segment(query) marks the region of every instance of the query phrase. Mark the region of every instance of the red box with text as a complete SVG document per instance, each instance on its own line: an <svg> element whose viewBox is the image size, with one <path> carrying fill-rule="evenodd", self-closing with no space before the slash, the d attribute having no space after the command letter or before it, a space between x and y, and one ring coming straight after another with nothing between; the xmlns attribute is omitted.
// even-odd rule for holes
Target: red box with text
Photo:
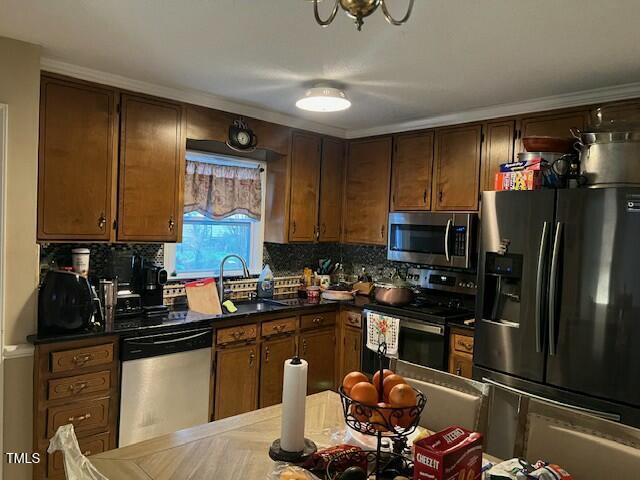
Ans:
<svg viewBox="0 0 640 480"><path fill-rule="evenodd" d="M482 455L482 435L476 432L472 432L456 425L418 441L414 445L414 480L477 480L481 479Z"/></svg>

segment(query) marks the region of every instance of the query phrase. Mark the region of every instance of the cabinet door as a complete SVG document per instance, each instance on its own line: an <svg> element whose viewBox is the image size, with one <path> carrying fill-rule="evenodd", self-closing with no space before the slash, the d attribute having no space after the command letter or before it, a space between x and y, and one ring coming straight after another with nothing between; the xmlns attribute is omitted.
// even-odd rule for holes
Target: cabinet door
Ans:
<svg viewBox="0 0 640 480"><path fill-rule="evenodd" d="M449 362L449 373L471 379L472 378L473 356L468 354L457 352L451 352Z"/></svg>
<svg viewBox="0 0 640 480"><path fill-rule="evenodd" d="M317 331L301 334L299 341L299 355L309 363L308 369L307 390L308 394L317 393L326 390L333 390L335 386L335 329Z"/></svg>
<svg viewBox="0 0 640 480"><path fill-rule="evenodd" d="M336 242L340 241L340 237L342 213L342 194L344 174L344 143L340 141L324 138L322 144L322 155L319 212L319 240L323 242Z"/></svg>
<svg viewBox="0 0 640 480"><path fill-rule="evenodd" d="M536 136L571 137L570 128L577 128L583 130L588 123L589 119L589 110L576 111L560 113L556 113L525 117L521 121L520 136L520 141L518 147L518 152L524 151L521 140L523 137Z"/></svg>
<svg viewBox="0 0 640 480"><path fill-rule="evenodd" d="M398 136L395 140L392 168L392 210L400 211L405 210L429 210L431 206L431 193L433 158L433 131L419 134Z"/></svg>
<svg viewBox="0 0 640 480"><path fill-rule="evenodd" d="M354 371L360 371L361 366L362 340L363 333L360 329L349 327L344 327L342 340L341 351L340 373L339 382L347 374Z"/></svg>
<svg viewBox="0 0 640 480"><path fill-rule="evenodd" d="M38 189L38 240L110 240L112 236L116 166L116 94L115 90L43 75L41 84Z"/></svg>
<svg viewBox="0 0 640 480"><path fill-rule="evenodd" d="M118 240L125 241L158 241L175 242L180 240L182 228L183 192L185 169L185 147L183 107L179 104L136 95L123 94L121 103L120 158Z"/></svg>
<svg viewBox="0 0 640 480"><path fill-rule="evenodd" d="M289 241L316 241L320 164L320 137L316 135L296 132L292 139L291 168L291 201L290 212Z"/></svg>
<svg viewBox="0 0 640 480"><path fill-rule="evenodd" d="M216 353L216 378L214 412L215 420L220 419L257 409L258 360L257 345L248 345L220 350Z"/></svg>
<svg viewBox="0 0 640 480"><path fill-rule="evenodd" d="M281 403L282 401L283 376L284 372L284 362L295 355L295 339L292 335L287 337L265 341L262 345L261 365L260 374L260 387L259 404L261 408Z"/></svg>
<svg viewBox="0 0 640 480"><path fill-rule="evenodd" d="M449 128L437 131L435 137L435 210L446 211L467 211L478 210L478 198L482 133L481 124L468 126Z"/></svg>
<svg viewBox="0 0 640 480"><path fill-rule="evenodd" d="M343 240L347 243L386 245L389 202L391 154L391 136L369 140L351 141L347 160L343 217Z"/></svg>
<svg viewBox="0 0 640 480"><path fill-rule="evenodd" d="M507 120L509 121L493 122L486 123L485 132L484 153L482 159L482 174L481 191L487 191L494 190L495 178L495 174L499 172L500 164L511 162L514 160L515 124L515 120Z"/></svg>

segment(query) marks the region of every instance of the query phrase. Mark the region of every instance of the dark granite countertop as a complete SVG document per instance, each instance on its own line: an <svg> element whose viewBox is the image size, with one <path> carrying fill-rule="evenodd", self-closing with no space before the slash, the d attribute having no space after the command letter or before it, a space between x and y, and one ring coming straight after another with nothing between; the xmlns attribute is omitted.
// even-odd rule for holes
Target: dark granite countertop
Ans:
<svg viewBox="0 0 640 480"><path fill-rule="evenodd" d="M154 318L136 317L117 320L111 328L102 328L94 330L55 335L46 335L34 334L27 337L28 343L37 344L68 341L110 335L130 335L142 332L154 332L164 330L169 330L173 331L185 328L210 326L214 327L231 325L235 323L240 323L258 315L273 314L324 307L328 309L342 305L358 309L370 301L367 297L357 297L352 301L343 301L339 302L326 300L312 301L301 298L288 296L274 298L275 302L261 302L260 308L255 308L255 302L236 302L238 310L234 313L226 313L219 315L206 314L186 309L180 309L172 310L166 315Z"/></svg>

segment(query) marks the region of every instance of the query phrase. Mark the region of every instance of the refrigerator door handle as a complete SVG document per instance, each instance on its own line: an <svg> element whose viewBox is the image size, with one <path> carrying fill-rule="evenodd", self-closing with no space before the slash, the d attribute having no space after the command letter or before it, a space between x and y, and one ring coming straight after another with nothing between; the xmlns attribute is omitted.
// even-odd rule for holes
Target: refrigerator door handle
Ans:
<svg viewBox="0 0 640 480"><path fill-rule="evenodd" d="M617 414L581 407L561 402L530 393L501 383L483 376L482 381L489 384L512 393L548 403L558 406L570 409L575 410L612 421L619 422L621 421L621 416Z"/></svg>
<svg viewBox="0 0 640 480"><path fill-rule="evenodd" d="M549 296L549 321L548 325L549 349L549 355L552 356L556 355L556 317L558 272L560 259L560 245L563 227L563 222L557 222L553 246L550 277Z"/></svg>
<svg viewBox="0 0 640 480"><path fill-rule="evenodd" d="M536 350L537 353L541 353L543 348L542 343L542 319L543 311L542 304L544 277L545 254L548 246L549 222L545 221L543 226L538 256L536 280L535 309L535 328Z"/></svg>
<svg viewBox="0 0 640 480"><path fill-rule="evenodd" d="M447 221L445 232L444 244L445 250L445 254L447 262L450 262L451 260L449 252L449 238L452 221L453 220L449 219Z"/></svg>

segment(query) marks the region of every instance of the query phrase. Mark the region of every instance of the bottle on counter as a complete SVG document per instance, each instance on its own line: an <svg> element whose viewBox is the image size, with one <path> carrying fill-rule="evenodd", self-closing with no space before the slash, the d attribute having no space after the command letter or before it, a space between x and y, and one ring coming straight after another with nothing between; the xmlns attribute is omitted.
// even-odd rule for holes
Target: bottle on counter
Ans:
<svg viewBox="0 0 640 480"><path fill-rule="evenodd" d="M258 279L257 288L257 294L258 298L272 298L274 293L274 277L269 265L266 264L263 269Z"/></svg>

